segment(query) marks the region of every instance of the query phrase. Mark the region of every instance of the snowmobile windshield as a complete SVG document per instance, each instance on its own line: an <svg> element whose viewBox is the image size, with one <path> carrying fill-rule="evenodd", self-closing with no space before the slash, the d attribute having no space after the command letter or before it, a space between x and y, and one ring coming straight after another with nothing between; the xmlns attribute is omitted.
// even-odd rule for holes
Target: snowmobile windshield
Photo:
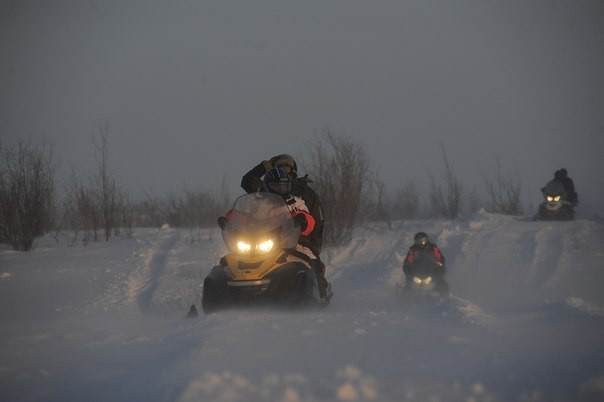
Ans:
<svg viewBox="0 0 604 402"><path fill-rule="evenodd" d="M227 248L232 252L247 254L268 254L286 248L295 248L300 235L300 229L295 226L290 212L283 198L275 194L267 192L257 192L241 196L236 200L225 228L222 234Z"/></svg>
<svg viewBox="0 0 604 402"><path fill-rule="evenodd" d="M546 186L543 189L543 194L546 199L549 197L561 197L557 200L563 199L561 200L566 200L567 196L564 186L561 182L555 180L551 180L553 181L548 182Z"/></svg>

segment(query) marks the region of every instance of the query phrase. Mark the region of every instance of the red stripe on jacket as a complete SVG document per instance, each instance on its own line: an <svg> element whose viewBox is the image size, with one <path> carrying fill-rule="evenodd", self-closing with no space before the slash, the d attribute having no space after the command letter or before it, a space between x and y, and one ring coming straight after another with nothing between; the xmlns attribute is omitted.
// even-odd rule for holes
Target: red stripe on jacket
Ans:
<svg viewBox="0 0 604 402"><path fill-rule="evenodd" d="M307 226L305 230L301 232L301 236L308 236L313 230L315 226L315 220L310 213L309 213L305 211L298 211L291 215L294 217L300 214L304 214L305 217L307 222Z"/></svg>

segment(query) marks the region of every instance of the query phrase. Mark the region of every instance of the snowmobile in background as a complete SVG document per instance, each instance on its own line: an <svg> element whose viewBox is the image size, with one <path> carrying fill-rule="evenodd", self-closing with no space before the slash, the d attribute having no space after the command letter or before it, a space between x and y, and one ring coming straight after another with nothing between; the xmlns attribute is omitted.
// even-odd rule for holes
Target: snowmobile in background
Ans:
<svg viewBox="0 0 604 402"><path fill-rule="evenodd" d="M442 265L434 257L425 256L424 258L414 263L413 273L411 281L403 286L397 284L396 293L407 300L414 301L426 301L431 300L436 301L440 301L449 297L449 285L444 277Z"/></svg>
<svg viewBox="0 0 604 402"><path fill-rule="evenodd" d="M257 192L244 195L237 199L227 219L223 217L219 218L223 239L229 251L211 271L203 282L202 305L203 311L207 313L232 306L265 304L284 306L320 306L320 299L317 278L308 257L295 249L300 235L300 229L295 223L283 198L275 194L266 192Z"/></svg>
<svg viewBox="0 0 604 402"><path fill-rule="evenodd" d="M538 212L534 219L535 220L570 220L574 219L574 206L568 200L566 191L562 183L552 179L546 186L541 189L544 199L544 200L539 206Z"/></svg>

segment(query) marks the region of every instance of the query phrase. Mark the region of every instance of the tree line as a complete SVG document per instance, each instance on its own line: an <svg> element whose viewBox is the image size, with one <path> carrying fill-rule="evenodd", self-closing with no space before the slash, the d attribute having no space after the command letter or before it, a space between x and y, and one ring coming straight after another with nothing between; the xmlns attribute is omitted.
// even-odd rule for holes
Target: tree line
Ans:
<svg viewBox="0 0 604 402"><path fill-rule="evenodd" d="M220 189L214 192L185 190L180 194L157 198L146 194L144 199L134 201L120 185L108 162L109 146L108 123L97 125L93 140L96 169L94 174L86 178L78 177L76 173L59 195L55 179L58 163L54 160L51 146L47 144L35 145L30 142L21 142L13 147L0 146L0 243L8 244L16 250L27 251L34 247L35 239L50 232L70 231L75 241L107 241L113 236L131 236L135 227L159 227L165 224L175 227L199 228L213 226L233 201L224 182ZM491 212L513 215L522 215L521 182L518 174L504 169L497 159L492 174L483 174L484 193L482 198L474 192L467 192L456 175L445 149L441 146L442 168L439 175L429 175L429 187L423 191L413 180L403 182L391 192L371 166L370 159L362 144L345 135L328 130L315 134L299 164L306 167L313 187L321 199L326 220L324 239L326 245L344 245L351 239L354 227L360 223L370 221L382 221L389 225L396 220L427 218L455 219L465 211L470 212L482 207Z"/></svg>

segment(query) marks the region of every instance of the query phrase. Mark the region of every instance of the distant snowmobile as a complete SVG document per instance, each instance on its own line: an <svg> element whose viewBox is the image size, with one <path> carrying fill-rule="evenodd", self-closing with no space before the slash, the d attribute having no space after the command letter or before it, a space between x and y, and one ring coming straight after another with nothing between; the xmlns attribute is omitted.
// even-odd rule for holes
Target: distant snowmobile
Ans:
<svg viewBox="0 0 604 402"><path fill-rule="evenodd" d="M539 205L538 213L534 218L534 220L570 220L574 219L574 207L568 200L566 191L562 183L553 179L543 188L541 190L545 200Z"/></svg>
<svg viewBox="0 0 604 402"><path fill-rule="evenodd" d="M423 261L417 261L414 265L414 270L412 278L412 282L408 283L404 286L397 285L396 292L404 298L408 300L418 301L433 300L439 300L448 298L449 294L449 287L447 282L442 273L442 267L439 266L440 263L433 258L425 258Z"/></svg>
<svg viewBox="0 0 604 402"><path fill-rule="evenodd" d="M255 304L269 304L283 306L320 306L320 300L317 278L308 257L295 249L301 230L296 226L289 210L282 197L269 192L258 192L244 195L237 199L230 213L229 219L219 219L224 241L230 253L221 258L219 265L215 266L204 280L202 298L202 308L206 314L222 308Z"/></svg>

